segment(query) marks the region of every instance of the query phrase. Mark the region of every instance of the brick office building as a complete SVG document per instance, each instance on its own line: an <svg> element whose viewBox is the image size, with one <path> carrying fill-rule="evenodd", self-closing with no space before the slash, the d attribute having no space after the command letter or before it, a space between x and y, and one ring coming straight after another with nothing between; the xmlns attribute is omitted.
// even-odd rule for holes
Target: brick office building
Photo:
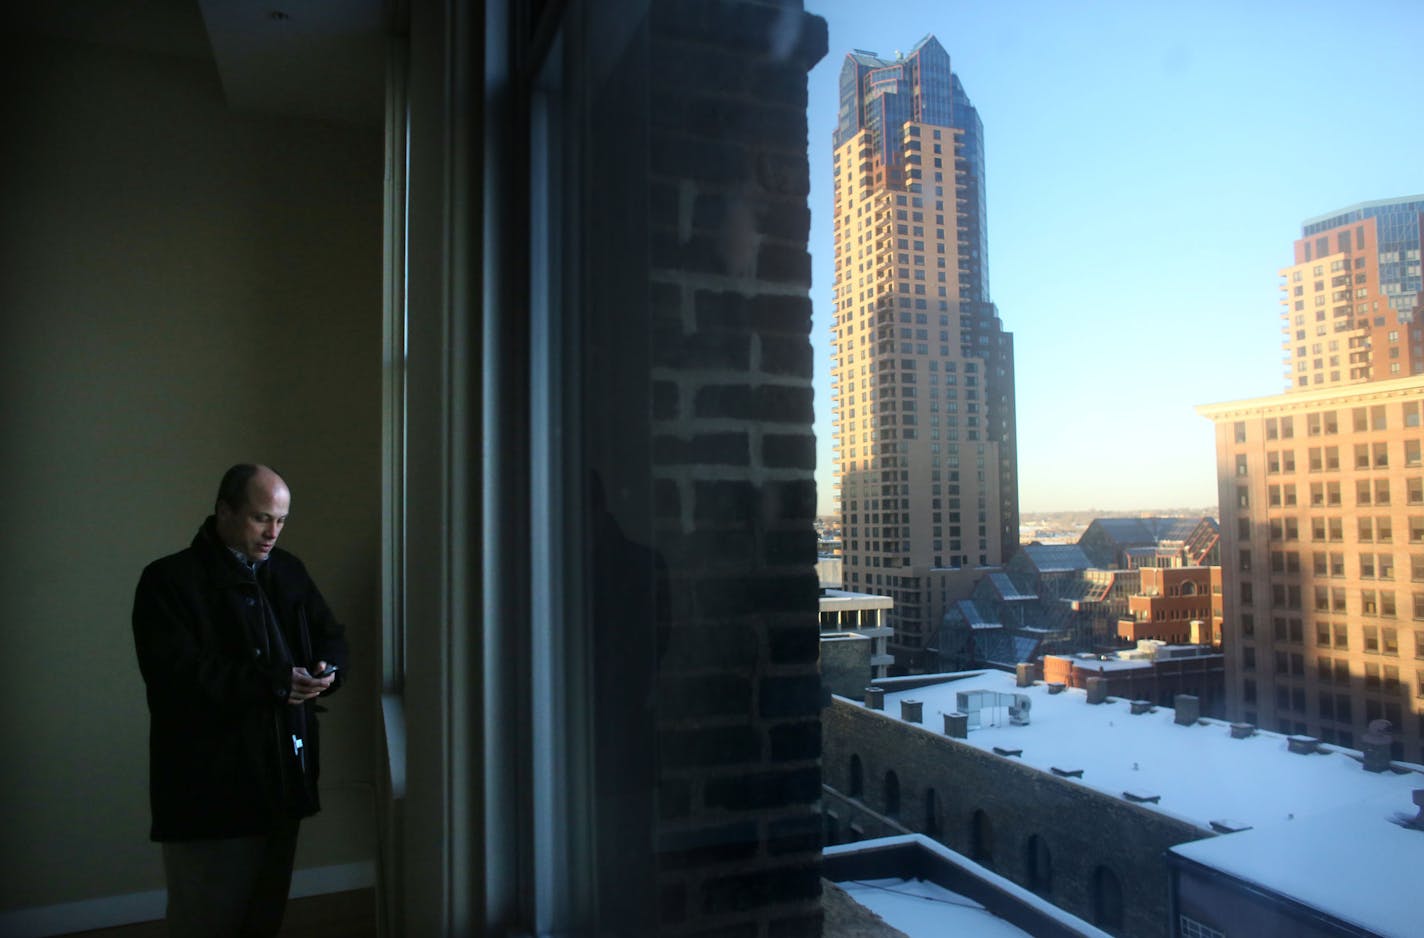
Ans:
<svg viewBox="0 0 1424 938"><path fill-rule="evenodd" d="M1197 411L1215 423L1221 528L1229 709L1248 721L1351 745L1376 718L1390 720L1396 756L1424 760L1424 406L1418 307L1424 197L1374 201L1305 221L1291 264L1280 271L1287 392L1282 395L1201 406Z"/></svg>
<svg viewBox="0 0 1424 938"><path fill-rule="evenodd" d="M1392 723L1398 757L1424 759L1424 506L1424 377L1411 377L1301 390L1272 397L1198 407L1216 426L1217 462L1222 511L1228 709L1231 714L1260 725L1353 745L1376 718Z"/></svg>
<svg viewBox="0 0 1424 938"><path fill-rule="evenodd" d="M1100 679L1107 694L1131 700L1147 700L1170 707L1178 694L1196 696L1202 715L1221 718L1226 716L1224 659L1219 649L1200 645L1172 645L1153 640L1142 640L1135 649L1107 654L1045 655L1033 670L1046 683L1061 683L1068 687L1087 689L1091 680Z"/></svg>
<svg viewBox="0 0 1424 938"><path fill-rule="evenodd" d="M1204 567L1144 567L1140 569L1139 590L1128 599L1128 618L1119 622L1118 634L1124 641L1136 642L1147 638L1169 642L1220 645L1223 612L1221 567L1217 566Z"/></svg>

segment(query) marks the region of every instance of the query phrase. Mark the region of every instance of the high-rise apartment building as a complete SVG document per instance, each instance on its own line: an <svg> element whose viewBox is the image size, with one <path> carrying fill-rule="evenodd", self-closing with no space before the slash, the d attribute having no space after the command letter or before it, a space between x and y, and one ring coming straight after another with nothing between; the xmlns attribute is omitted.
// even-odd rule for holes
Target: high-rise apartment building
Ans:
<svg viewBox="0 0 1424 938"><path fill-rule="evenodd" d="M1016 549L1018 526L1012 336L1003 330L989 291L982 124L940 42L928 35L907 54L888 60L858 50L847 55L841 72L839 122L834 137L834 208L835 266L832 375L837 496L842 526L845 588L894 597L892 652L903 667L926 666L925 649L933 644L947 603L968 594L977 567L1001 563Z"/></svg>
<svg viewBox="0 0 1424 938"><path fill-rule="evenodd" d="M1421 288L1421 232L1424 228L1424 199L1424 195L1369 202L1307 220L1294 247L1294 264L1281 270L1282 328L1288 390L1383 380L1424 372L1424 325L1417 316Z"/></svg>

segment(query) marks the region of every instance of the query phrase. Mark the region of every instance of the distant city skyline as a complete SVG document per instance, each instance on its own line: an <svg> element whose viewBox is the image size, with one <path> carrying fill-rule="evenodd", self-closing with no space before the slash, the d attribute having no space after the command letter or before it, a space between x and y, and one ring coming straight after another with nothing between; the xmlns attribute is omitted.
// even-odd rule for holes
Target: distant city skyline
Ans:
<svg viewBox="0 0 1424 938"><path fill-rule="evenodd" d="M1302 221L1358 203L1424 192L1424 130L1408 90L1417 83L1415 37L1424 33L1424 4L1372 2L1351 18L1319 15L1339 8L1322 3L1267 3L1239 9L1220 2L1170 8L1119 2L1072 6L1045 1L1003 5L813 2L807 6L829 23L829 52L809 75L809 106L819 511L831 512L830 319L832 314L831 139L836 126L837 78L845 54L856 48L892 58L928 33L937 34L984 117L991 297L1016 341L1019 501L1025 516L1040 511L1212 505L1217 501L1211 426L1193 406L1281 391L1278 271L1288 265ZM1339 122L1321 115L1341 115L1349 140L1334 138Z"/></svg>

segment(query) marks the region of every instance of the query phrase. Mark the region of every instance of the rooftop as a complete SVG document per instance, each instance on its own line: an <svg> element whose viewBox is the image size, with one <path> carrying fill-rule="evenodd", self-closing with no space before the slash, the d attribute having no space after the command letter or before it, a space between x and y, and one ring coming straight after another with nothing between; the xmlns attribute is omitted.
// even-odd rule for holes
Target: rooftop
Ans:
<svg viewBox="0 0 1424 938"><path fill-rule="evenodd" d="M1102 518L1095 520L1091 526L1096 526L1120 543L1141 545L1159 543L1165 541L1181 542L1191 535L1200 522L1201 518L1167 517L1146 517L1142 518Z"/></svg>
<svg viewBox="0 0 1424 938"><path fill-rule="evenodd" d="M1424 203L1424 194L1358 202L1349 206L1305 219L1302 223L1302 228L1306 227L1335 219L1341 216L1361 216L1365 212L1372 209L1398 205L1407 205L1411 203Z"/></svg>
<svg viewBox="0 0 1424 938"><path fill-rule="evenodd" d="M837 885L852 899L910 938L928 938L950 934L974 935L980 938L1027 938L1029 933L999 918L978 903L928 880L887 878L871 880L842 882Z"/></svg>
<svg viewBox="0 0 1424 938"><path fill-rule="evenodd" d="M1298 816L1294 821L1175 846L1171 853L1232 875L1308 905L1379 935L1419 934L1420 925L1417 894L1412 886L1424 854L1424 831L1406 828L1395 822L1401 806L1399 797L1385 796L1346 803L1312 816Z"/></svg>
<svg viewBox="0 0 1424 938"><path fill-rule="evenodd" d="M824 611L833 611L838 608L851 609L893 609L893 598L879 595L854 592L831 588L825 588L819 599L819 608Z"/></svg>
<svg viewBox="0 0 1424 938"><path fill-rule="evenodd" d="M825 877L898 933L913 938L939 938L946 935L994 936L1004 938L1033 935L1043 938L1107 938L1106 933L1050 903L1043 898L924 835L906 834L826 847L823 852ZM867 929L858 935L883 935L884 931ZM827 935L851 934L827 927Z"/></svg>
<svg viewBox="0 0 1424 938"><path fill-rule="evenodd" d="M1007 706L981 712L982 727L970 730L965 743L988 752L996 746L1021 750L1020 762L1044 772L1083 769L1081 779L1063 779L1121 799L1127 791L1159 796L1161 801L1143 806L1209 830L1214 820L1258 828L1319 816L1368 801L1393 804L1398 811L1412 811L1412 789L1424 787L1424 767L1375 774L1364 771L1356 751L1324 744L1312 755L1291 753L1285 735L1260 730L1246 739L1233 738L1228 722L1204 718L1191 726L1176 726L1171 708L1157 707L1134 716L1129 701L1109 697L1107 703L1088 705L1084 690L1069 688L1053 695L1043 683L1019 689L1013 674L992 670L945 675L945 683L900 690L885 681L885 717L898 720L902 698L923 701L923 731L941 735L944 713L958 711L957 693L978 690L1027 695L1030 704L1028 725L1011 725ZM1424 863L1424 835L1413 840L1419 861Z"/></svg>
<svg viewBox="0 0 1424 938"><path fill-rule="evenodd" d="M1062 545L1030 544L1020 548L1031 560L1040 573L1059 572L1075 570L1083 570L1093 567L1092 562L1078 545Z"/></svg>
<svg viewBox="0 0 1424 938"><path fill-rule="evenodd" d="M1245 419L1272 412L1307 414L1313 405L1333 404L1337 406L1355 401L1376 401L1381 397L1416 392L1424 388L1424 375L1411 375L1402 378L1337 385L1329 385L1289 391L1271 395L1239 400L1197 405L1194 409L1201 416L1216 421L1228 419Z"/></svg>
<svg viewBox="0 0 1424 938"><path fill-rule="evenodd" d="M1038 599L1036 594L1023 592L1016 586L1007 574L1000 572L994 572L987 575L990 582L1001 599L1008 601L1022 601Z"/></svg>

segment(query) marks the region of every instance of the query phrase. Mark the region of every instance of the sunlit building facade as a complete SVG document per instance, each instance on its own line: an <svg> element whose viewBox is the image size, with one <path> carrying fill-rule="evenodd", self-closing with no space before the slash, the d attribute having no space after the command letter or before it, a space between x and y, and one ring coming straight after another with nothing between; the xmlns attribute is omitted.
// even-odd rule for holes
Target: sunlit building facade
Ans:
<svg viewBox="0 0 1424 938"><path fill-rule="evenodd" d="M1271 730L1313 736L1327 742L1358 748L1376 720L1387 720L1393 758L1424 763L1424 375L1347 386L1305 389L1276 396L1203 406L1197 411L1215 421L1224 573L1223 646L1227 656L1228 715Z"/></svg>
<svg viewBox="0 0 1424 938"><path fill-rule="evenodd" d="M1421 232L1424 228L1424 195L1364 203L1307 220L1294 247L1294 264L1281 270L1282 334L1287 388L1292 390L1390 379L1424 372L1424 325L1418 318L1421 286Z"/></svg>
<svg viewBox="0 0 1424 938"><path fill-rule="evenodd" d="M901 667L920 668L948 603L969 593L976 569L1003 563L1016 548L1018 525L1012 336L1004 330L989 294L982 124L939 41L927 35L906 54L887 60L859 50L847 55L841 72L839 122L834 138L834 215L835 261L832 386L837 506L841 515L846 589L894 597L892 651Z"/></svg>

